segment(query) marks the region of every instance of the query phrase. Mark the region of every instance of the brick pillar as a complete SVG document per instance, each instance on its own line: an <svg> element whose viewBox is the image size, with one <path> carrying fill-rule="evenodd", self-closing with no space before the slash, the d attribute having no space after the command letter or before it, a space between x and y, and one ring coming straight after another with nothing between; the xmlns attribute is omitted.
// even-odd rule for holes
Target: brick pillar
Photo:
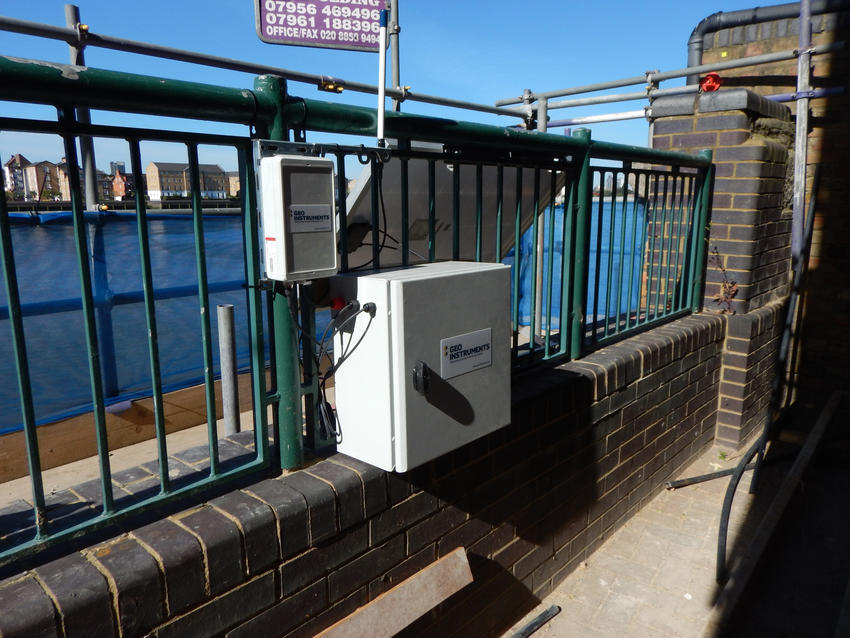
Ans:
<svg viewBox="0 0 850 638"><path fill-rule="evenodd" d="M693 152L706 147L714 150L715 180L709 238L703 312L728 314L727 333L722 356L722 372L718 410L716 440L723 445L739 448L752 431L763 424L770 395L785 302L789 291L790 263L790 171L793 163L788 152L793 146L793 129L788 108L743 89L733 89L657 100L653 105L653 147L660 149Z"/></svg>

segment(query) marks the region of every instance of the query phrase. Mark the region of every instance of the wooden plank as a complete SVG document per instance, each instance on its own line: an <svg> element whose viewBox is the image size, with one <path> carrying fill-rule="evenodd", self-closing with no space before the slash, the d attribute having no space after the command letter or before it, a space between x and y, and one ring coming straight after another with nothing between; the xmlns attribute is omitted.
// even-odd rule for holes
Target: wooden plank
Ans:
<svg viewBox="0 0 850 638"><path fill-rule="evenodd" d="M374 600L333 625L317 635L322 638L390 638L421 616L473 581L465 549L460 547L378 597Z"/></svg>
<svg viewBox="0 0 850 638"><path fill-rule="evenodd" d="M42 469L46 470L97 455L97 450L93 417L89 412L38 427L37 431ZM117 449L155 438L155 430L152 397L132 400L127 407L119 412L112 408L106 415L109 448L112 452ZM164 425L168 434L206 423L205 386L199 385L163 394ZM25 440L23 432L15 432L0 436L0 484L28 475ZM242 374L238 376L240 412L252 410L250 374ZM215 381L217 415L221 415L220 381Z"/></svg>

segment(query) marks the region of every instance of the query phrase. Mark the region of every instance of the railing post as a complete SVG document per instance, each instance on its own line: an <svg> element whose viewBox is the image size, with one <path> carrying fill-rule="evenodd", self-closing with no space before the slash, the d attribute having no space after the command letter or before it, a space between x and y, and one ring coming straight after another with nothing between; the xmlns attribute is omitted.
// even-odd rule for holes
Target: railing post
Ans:
<svg viewBox="0 0 850 638"><path fill-rule="evenodd" d="M151 255L147 216L147 209L143 184L140 144L139 139L131 139L130 144L130 162L134 183L139 186L135 189L136 228L139 246L140 264L142 278L145 318L148 337L148 354L151 377L152 402L154 413L154 427L157 444L160 485L163 492L167 492L169 488L167 447L158 336L155 305L155 292L153 283ZM217 454L210 454L211 461L217 458Z"/></svg>
<svg viewBox="0 0 850 638"><path fill-rule="evenodd" d="M255 447L258 461L264 464L275 465L270 459L267 420L267 407L271 403L268 398L266 383L264 324L262 314L263 308L260 291L259 235L256 231L259 225L255 190L246 186L256 183L253 148L251 144L247 143L237 148L240 177L240 184L247 185L242 187L243 205L242 236L244 244L246 287L249 333L249 345L251 352L252 381L251 385ZM266 325L271 327L273 323L271 292L267 292L266 317ZM275 367L273 331L268 335L269 358L271 367Z"/></svg>
<svg viewBox="0 0 850 638"><path fill-rule="evenodd" d="M36 425L32 386L25 338L24 327L8 211L6 201L3 174L0 170L0 267L2 271L9 321L12 331L12 340L23 424L29 474L30 475L36 527L36 538L41 539L44 531L46 507Z"/></svg>
<svg viewBox="0 0 850 638"><path fill-rule="evenodd" d="M272 303L273 326L275 350L275 374L278 399L276 408L277 436L281 469L293 469L303 464L303 450L300 384L298 369L298 354L295 336L295 326L293 322L294 310L290 304L294 302L289 290L284 294L275 294ZM286 87L285 81L281 77L269 76L261 76L255 79L255 91L272 100L277 107L274 118L268 123L267 134L270 139L286 141L288 137L287 125L284 119Z"/></svg>
<svg viewBox="0 0 850 638"><path fill-rule="evenodd" d="M68 171L71 200L71 206L78 271L80 277L82 310L88 360L97 448L100 465L100 481L103 500L102 511L105 516L114 513L113 486L111 480L110 462L100 354L91 276L91 270L83 206L81 200L81 187L76 148L73 136L65 134L63 140ZM59 124L69 130L74 123L74 111L70 106L57 107Z"/></svg>
<svg viewBox="0 0 850 638"><path fill-rule="evenodd" d="M574 360L581 356L583 341L584 310L587 296L588 265L587 261L588 241L587 235L589 226L591 181L590 156L591 134L589 129L578 129L573 132L574 137L586 143L580 171L576 198L575 231L575 255L573 263L572 280L572 298L570 336L570 358Z"/></svg>
<svg viewBox="0 0 850 638"><path fill-rule="evenodd" d="M196 269L198 284L198 297L204 371L206 410L210 459L210 472L213 477L219 472L218 451L217 413L213 367L213 346L211 334L209 291L206 262L206 245L203 222L198 145L193 143L187 143L192 212L192 221ZM164 462L162 478L164 491L167 484L167 461Z"/></svg>
<svg viewBox="0 0 850 638"><path fill-rule="evenodd" d="M691 293L691 308L693 312L699 312L702 307L702 290L705 274L705 262L708 211L711 204L714 168L713 163L709 163L705 170L700 188L696 210L697 215L695 233L697 240L695 244L693 287ZM700 156L705 158L712 162L713 152L709 148L699 151Z"/></svg>

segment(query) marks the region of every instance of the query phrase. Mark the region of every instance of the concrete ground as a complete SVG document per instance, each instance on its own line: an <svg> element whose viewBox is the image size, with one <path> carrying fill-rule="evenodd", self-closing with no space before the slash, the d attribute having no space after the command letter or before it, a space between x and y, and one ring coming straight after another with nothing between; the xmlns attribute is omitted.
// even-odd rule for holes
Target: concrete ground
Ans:
<svg viewBox="0 0 850 638"><path fill-rule="evenodd" d="M712 615L713 600L716 594L715 563L720 512L728 477L660 493L615 533L530 613L504 634L504 638L511 636L552 605L560 606L561 612L533 634L534 638L556 637L561 638L697 638L705 635ZM730 557L742 550L768 504L765 498L776 482L766 469L757 495L748 494L750 471L741 480L733 504L728 544ZM712 447L680 474L679 478L695 476L734 466L738 460L735 455L726 456Z"/></svg>

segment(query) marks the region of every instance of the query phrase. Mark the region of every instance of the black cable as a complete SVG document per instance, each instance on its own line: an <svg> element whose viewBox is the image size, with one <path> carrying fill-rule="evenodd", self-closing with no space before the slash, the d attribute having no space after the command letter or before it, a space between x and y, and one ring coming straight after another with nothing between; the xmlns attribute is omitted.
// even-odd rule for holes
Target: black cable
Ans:
<svg viewBox="0 0 850 638"><path fill-rule="evenodd" d="M353 354L353 353L363 340L367 333L373 319L375 315L370 315L370 317L366 327L350 353L348 349L350 347L351 341L353 338L353 334L347 345L346 345L340 358L334 367L333 371L336 372L344 361ZM365 310L360 312L366 312Z"/></svg>
<svg viewBox="0 0 850 638"><path fill-rule="evenodd" d="M346 305L344 309L340 311L336 318L331 320L325 330L322 336L319 355L318 354L320 360L322 355L328 356L333 368L333 361L330 357L330 351L325 346L325 341L330 338L330 343L332 343L333 338L351 321L357 317L361 312L365 312L364 308L359 308L359 304L356 300ZM346 318L342 323L337 326L336 325L329 336L328 334L326 339L327 328L331 326L345 309L356 304L357 306L356 310Z"/></svg>
<svg viewBox="0 0 850 638"><path fill-rule="evenodd" d="M318 401L318 410L320 422L320 433L323 438L328 439L330 438L329 434L333 436L335 440L339 440L340 434L336 418L335 411L328 401L326 395L324 385L321 385L321 397Z"/></svg>
<svg viewBox="0 0 850 638"><path fill-rule="evenodd" d="M386 244L386 240L389 235L387 231L388 226L386 210L384 201L383 184L383 164L380 160L377 165L376 175L377 179L377 185L379 196L379 205L383 226L383 231L379 225L378 232L382 234L381 244L379 246L378 255L382 252ZM349 272L363 269L373 263L374 256L366 262L355 267L349 268ZM399 244L398 240L394 239L392 240Z"/></svg>
<svg viewBox="0 0 850 638"><path fill-rule="evenodd" d="M302 336L302 351L303 349L303 337L306 337L314 346L318 347L318 343L313 336L303 329L296 315L295 310L292 304L286 304L288 305L293 325L295 325Z"/></svg>
<svg viewBox="0 0 850 638"><path fill-rule="evenodd" d="M293 304L288 304L293 324L301 335L300 344L300 349L306 356L304 338L308 340L311 345L319 349L318 357L314 352L313 357L315 368L314 374L319 375L322 352L327 352L324 345L328 329L336 322L333 317L326 326L319 341L305 330L297 318ZM320 436L324 439L329 439L329 432L336 440L339 436L333 411L326 397L324 386L325 382L322 378L320 385L321 397L316 397L316 405L319 417L320 429ZM299 356L298 360L303 373L304 369L303 356ZM333 361L328 354L332 370ZM285 290L284 294L288 294Z"/></svg>
<svg viewBox="0 0 850 638"><path fill-rule="evenodd" d="M328 336L326 331L335 323L335 318L332 318L326 326L322 334L321 338L317 341L314 336L308 333L301 325L296 315L292 304L288 304L291 317L293 322L302 336L307 338L312 345L319 349L318 355L314 354L313 359L316 366L317 374L321 361L321 357L323 353L328 356L331 366L333 366L333 361L328 351L323 344ZM355 300L348 303L340 312L344 312L344 309L359 303ZM299 362L303 369L303 362L299 357ZM302 338L301 340L302 344L301 348L303 353L304 347ZM330 336L332 338L334 334L333 331Z"/></svg>
<svg viewBox="0 0 850 638"><path fill-rule="evenodd" d="M421 259L427 262L427 258L408 247L408 252ZM395 246L384 246L389 249L400 251L402 248ZM363 242L360 246L371 246L374 244L367 242ZM394 241L400 246L399 242L390 235L387 236Z"/></svg>
<svg viewBox="0 0 850 638"><path fill-rule="evenodd" d="M334 328L329 336L327 333L329 328L333 327L337 318L348 308L353 308L357 305L357 308L352 316L356 316L360 312L359 303L356 299L345 305L327 324L317 345L319 351L316 357L316 367L318 371L323 353L328 357L331 367L333 367L333 360L330 356L329 351L325 346L325 342L328 337L332 340L338 328ZM343 326L348 320L342 324Z"/></svg>
<svg viewBox="0 0 850 638"><path fill-rule="evenodd" d="M323 428L338 440L340 435L339 425L335 410L327 399L326 386L328 380L354 352L366 336L374 318L376 308L374 303L368 303L349 317L338 326L334 334L339 334L345 324L355 318L362 312L369 314L369 320L363 332L355 344L350 350L353 334L336 363L321 377L320 386L321 399L319 406L319 413Z"/></svg>

